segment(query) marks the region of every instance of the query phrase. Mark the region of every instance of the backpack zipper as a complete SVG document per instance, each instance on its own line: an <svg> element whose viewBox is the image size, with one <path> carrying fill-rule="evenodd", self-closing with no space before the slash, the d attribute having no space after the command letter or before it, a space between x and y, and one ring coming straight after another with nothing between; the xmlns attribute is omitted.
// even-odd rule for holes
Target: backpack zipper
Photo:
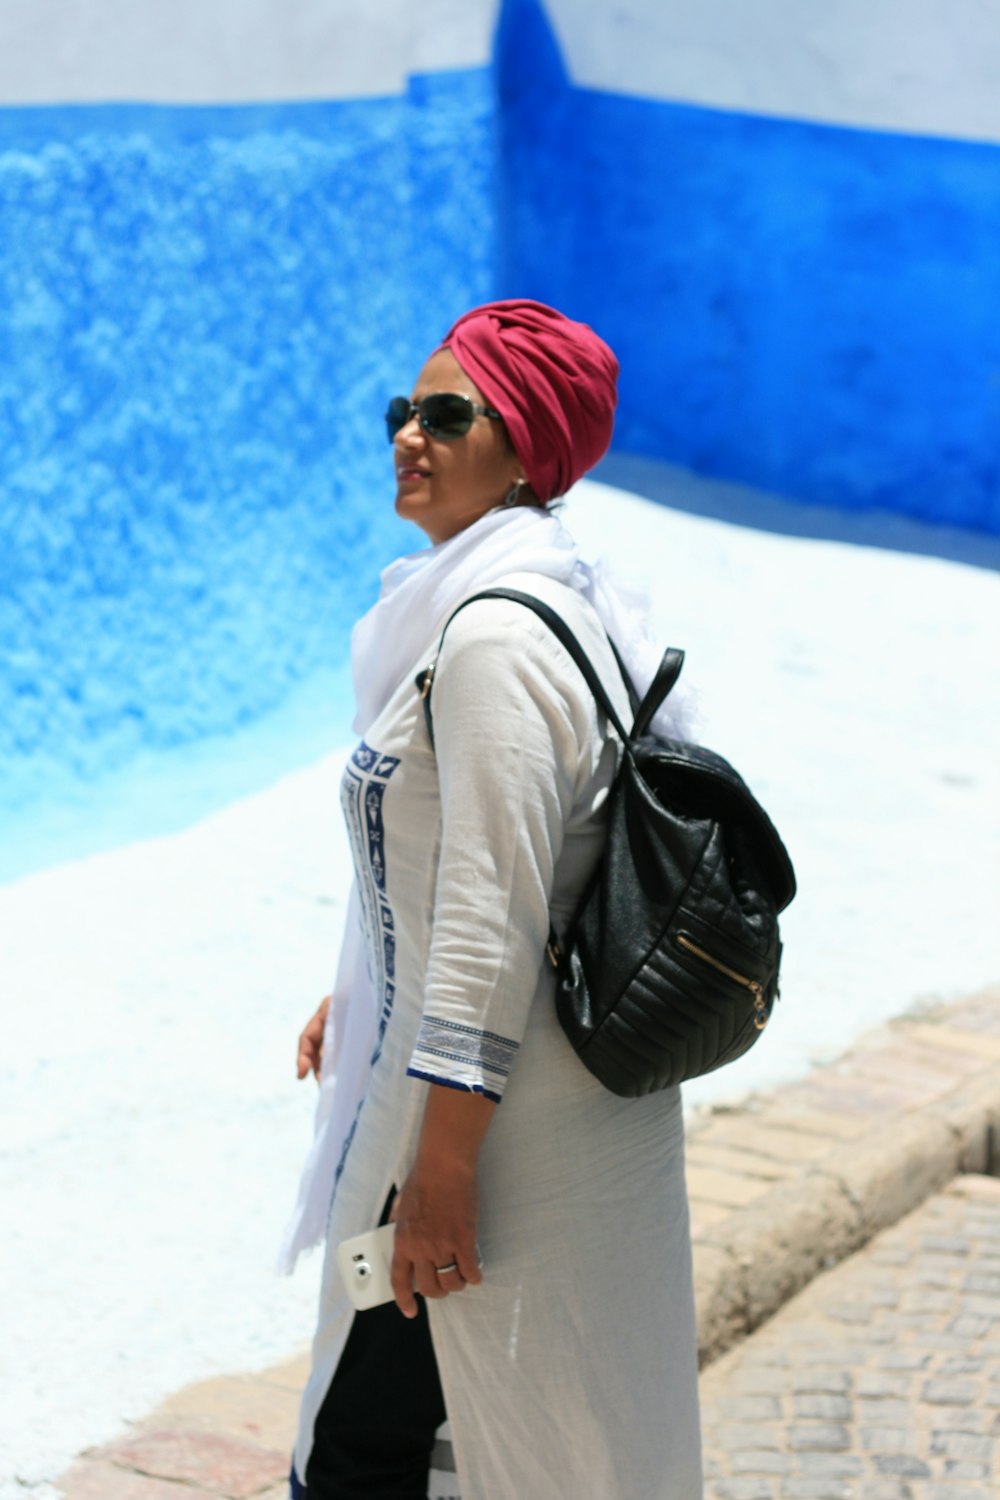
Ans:
<svg viewBox="0 0 1000 1500"><path fill-rule="evenodd" d="M753 1020L755 1028L760 1032L767 1024L768 1016L762 983L741 974L693 942L685 932L677 933L675 940L678 946L712 966L732 980L747 988L753 996L754 1013Z"/></svg>

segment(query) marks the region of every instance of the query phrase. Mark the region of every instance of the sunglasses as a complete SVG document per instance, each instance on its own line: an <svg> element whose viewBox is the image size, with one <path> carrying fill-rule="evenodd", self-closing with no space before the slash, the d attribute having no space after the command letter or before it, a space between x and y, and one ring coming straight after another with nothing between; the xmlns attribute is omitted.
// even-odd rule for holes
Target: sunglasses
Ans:
<svg viewBox="0 0 1000 1500"><path fill-rule="evenodd" d="M431 394L415 402L404 396L397 396L390 400L385 416L388 440L393 443L397 433L416 415L423 431L433 438L447 440L457 439L467 434L477 413L493 420L502 420L501 414L494 409L475 403L465 394L445 392Z"/></svg>

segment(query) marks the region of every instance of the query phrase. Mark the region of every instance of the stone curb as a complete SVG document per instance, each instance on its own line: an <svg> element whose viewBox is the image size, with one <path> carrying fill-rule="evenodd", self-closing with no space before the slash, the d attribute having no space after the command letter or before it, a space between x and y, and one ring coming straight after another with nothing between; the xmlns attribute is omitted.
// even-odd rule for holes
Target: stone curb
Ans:
<svg viewBox="0 0 1000 1500"><path fill-rule="evenodd" d="M844 1058L799 1083L751 1098L737 1108L696 1113L688 1128L688 1172L701 1364L707 1364L760 1325L822 1271L843 1260L962 1173L1000 1173L1000 989L992 989L954 1006L903 1018L861 1039ZM745 1166L737 1204L721 1202L737 1190L729 1183L735 1161ZM723 1154L728 1154L729 1170L718 1170Z"/></svg>

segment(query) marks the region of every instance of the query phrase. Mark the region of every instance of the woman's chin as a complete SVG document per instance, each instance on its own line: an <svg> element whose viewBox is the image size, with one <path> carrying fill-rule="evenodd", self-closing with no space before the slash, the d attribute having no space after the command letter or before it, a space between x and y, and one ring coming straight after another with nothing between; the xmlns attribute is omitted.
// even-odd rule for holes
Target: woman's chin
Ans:
<svg viewBox="0 0 1000 1500"><path fill-rule="evenodd" d="M402 519L415 520L419 514L420 508L413 493L413 487L400 485L397 489L395 500L395 511Z"/></svg>
<svg viewBox="0 0 1000 1500"><path fill-rule="evenodd" d="M433 535L433 524L428 531L428 526L432 513L426 496L415 495L411 488L399 488L395 502L395 511L400 518L414 524L424 531L432 543L440 539Z"/></svg>

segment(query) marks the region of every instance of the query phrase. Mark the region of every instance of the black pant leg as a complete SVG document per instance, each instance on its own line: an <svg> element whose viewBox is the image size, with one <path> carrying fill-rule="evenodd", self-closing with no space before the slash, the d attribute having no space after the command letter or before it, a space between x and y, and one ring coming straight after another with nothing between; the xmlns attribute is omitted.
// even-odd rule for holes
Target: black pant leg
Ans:
<svg viewBox="0 0 1000 1500"><path fill-rule="evenodd" d="M391 1303L356 1314L342 1355L315 1423L313 1446L305 1477L308 1500L426 1500L430 1460L436 1432L446 1414L424 1300L418 1297L418 1316L410 1321Z"/></svg>

